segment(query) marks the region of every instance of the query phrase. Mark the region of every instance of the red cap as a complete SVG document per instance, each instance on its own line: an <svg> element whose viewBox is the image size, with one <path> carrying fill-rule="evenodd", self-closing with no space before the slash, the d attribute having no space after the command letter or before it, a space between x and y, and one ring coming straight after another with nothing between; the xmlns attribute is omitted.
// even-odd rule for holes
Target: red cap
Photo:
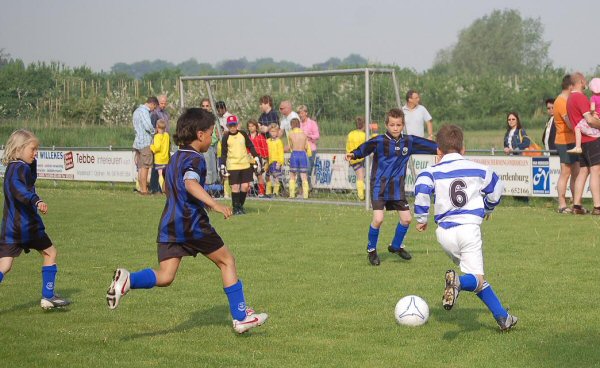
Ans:
<svg viewBox="0 0 600 368"><path fill-rule="evenodd" d="M227 121L226 124L229 125L236 125L238 124L238 120L237 116L233 115L227 117Z"/></svg>

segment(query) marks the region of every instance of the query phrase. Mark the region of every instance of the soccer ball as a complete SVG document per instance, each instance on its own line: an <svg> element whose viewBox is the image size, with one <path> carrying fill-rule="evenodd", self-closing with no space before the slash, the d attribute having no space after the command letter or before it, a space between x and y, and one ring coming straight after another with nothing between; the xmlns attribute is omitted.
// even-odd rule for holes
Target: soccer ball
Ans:
<svg viewBox="0 0 600 368"><path fill-rule="evenodd" d="M427 322L429 315L429 308L425 300L418 296L414 295L409 295L400 299L396 305L395 310L395 318L399 324L409 326L421 326Z"/></svg>

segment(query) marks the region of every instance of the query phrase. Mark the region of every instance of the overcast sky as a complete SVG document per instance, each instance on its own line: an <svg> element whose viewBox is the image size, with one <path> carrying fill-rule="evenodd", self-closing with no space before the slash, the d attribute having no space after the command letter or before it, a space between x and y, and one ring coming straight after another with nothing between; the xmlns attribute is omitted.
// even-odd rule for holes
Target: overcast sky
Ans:
<svg viewBox="0 0 600 368"><path fill-rule="evenodd" d="M598 39L600 21L599 0L423 0L419 1L383 0L358 1L346 0L260 1L219 0L213 1L197 0L107 0L99 1L77 0L2 0L0 15L0 48L15 58L21 58L27 63L35 61L60 61L72 67L86 65L97 71L109 71L111 66L118 62L130 63L145 60L163 59L176 64L191 58L213 64L225 60L245 57L250 61L264 57L291 61L307 66L324 61L331 57L343 58L355 52L371 61L408 67L420 71L430 68L438 51L455 43L459 31L495 9L518 9L524 18L539 18L545 27L544 38L551 43L549 55L555 66L588 72L600 64L600 44Z"/></svg>

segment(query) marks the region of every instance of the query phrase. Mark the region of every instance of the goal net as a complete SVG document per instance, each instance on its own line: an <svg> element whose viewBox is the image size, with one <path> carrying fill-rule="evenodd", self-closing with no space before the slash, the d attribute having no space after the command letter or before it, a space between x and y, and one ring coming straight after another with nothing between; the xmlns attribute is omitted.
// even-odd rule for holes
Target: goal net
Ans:
<svg viewBox="0 0 600 368"><path fill-rule="evenodd" d="M356 122L359 117L366 122L366 137L385 132L384 118L387 110L401 105L394 69L366 68L339 70L238 75L190 76L180 78L180 103L183 108L199 107L202 99L209 98L214 112L217 101L224 101L228 112L237 115L242 129L246 130L248 120L253 119L257 120L261 113L259 99L268 94L273 100L273 109L279 113L279 109L281 101L290 101L294 112L303 104L308 110L308 116L317 123L320 135L313 164L309 174L310 191L309 200L359 203L356 190L356 174L345 158L346 140L349 133L356 128ZM288 175L287 158L284 167L283 188L288 188ZM365 183L369 183L370 159L367 159ZM288 193L284 191L280 197L288 197ZM368 208L369 202L365 199L364 204ZM374 126L378 126L378 131L374 131Z"/></svg>

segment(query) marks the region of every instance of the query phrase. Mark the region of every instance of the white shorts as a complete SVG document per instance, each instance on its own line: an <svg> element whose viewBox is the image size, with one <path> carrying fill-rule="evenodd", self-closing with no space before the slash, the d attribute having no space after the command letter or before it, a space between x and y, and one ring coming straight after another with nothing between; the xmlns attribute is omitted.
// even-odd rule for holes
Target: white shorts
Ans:
<svg viewBox="0 0 600 368"><path fill-rule="evenodd" d="M438 226L436 233L438 241L444 250L456 265L460 267L461 272L477 275L484 275L482 244L480 226L475 224L465 224L446 229Z"/></svg>

